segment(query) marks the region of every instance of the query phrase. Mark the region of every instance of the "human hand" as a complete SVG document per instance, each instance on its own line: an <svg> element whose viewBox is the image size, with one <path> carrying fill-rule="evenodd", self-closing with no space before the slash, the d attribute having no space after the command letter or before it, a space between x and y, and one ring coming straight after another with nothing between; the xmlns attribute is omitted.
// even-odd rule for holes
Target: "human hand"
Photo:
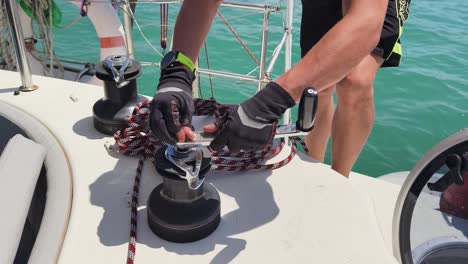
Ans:
<svg viewBox="0 0 468 264"><path fill-rule="evenodd" d="M212 124L204 127L204 132L209 133L218 133L209 146L214 151L218 151L227 146L231 153L237 153L242 150L249 151L257 151L266 148L271 142L275 134L277 121L287 109L295 105L295 101L284 89L274 82L270 82L266 87L250 99L237 106L230 108L224 120L218 124Z"/></svg>
<svg viewBox="0 0 468 264"><path fill-rule="evenodd" d="M184 66L177 65L172 67L161 70L161 76L157 91L151 103L150 123L150 127L155 136L167 144L175 145L178 142L185 142L186 138L193 141L195 137L191 127L192 117L194 109L192 93L192 83L195 78L194 74Z"/></svg>
<svg viewBox="0 0 468 264"><path fill-rule="evenodd" d="M264 149L272 140L274 136L276 128L276 121L269 123L263 123L252 120L246 115L242 106L236 106L229 109L227 114L222 122L218 124L211 124L203 128L205 133L214 133L219 132L210 144L210 149L217 152L227 146L230 152L234 154L238 153L242 150L247 151L254 151Z"/></svg>

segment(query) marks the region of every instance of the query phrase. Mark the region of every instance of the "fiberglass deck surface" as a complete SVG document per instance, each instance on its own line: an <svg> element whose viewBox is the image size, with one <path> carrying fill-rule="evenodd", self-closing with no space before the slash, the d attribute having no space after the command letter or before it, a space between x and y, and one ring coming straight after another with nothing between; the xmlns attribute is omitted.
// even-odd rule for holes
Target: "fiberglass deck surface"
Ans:
<svg viewBox="0 0 468 264"><path fill-rule="evenodd" d="M141 186L138 225L138 242L136 252L136 263L229 263L251 263L258 261L269 263L353 263L357 264L396 263L391 250L391 219L398 190L398 186L357 174L349 180L337 174L326 165L314 162L300 154L286 167L273 171L264 171L236 173L209 172L207 181L219 190L222 204L222 219L219 227L212 235L200 241L186 244L177 244L163 241L150 232L146 222L146 201L151 190L162 181L149 162L145 163ZM72 169L73 181L73 199L69 226L59 260L60 263L74 263L91 262L120 263L126 260L130 217L129 202L138 159L108 153L104 146L106 142L113 143L113 139L96 131L92 124L92 104L103 96L103 89L96 86L34 76L33 81L41 87L37 91L13 96L13 88L19 85L19 75L11 72L0 71L0 98L26 111L46 125L63 146Z"/></svg>

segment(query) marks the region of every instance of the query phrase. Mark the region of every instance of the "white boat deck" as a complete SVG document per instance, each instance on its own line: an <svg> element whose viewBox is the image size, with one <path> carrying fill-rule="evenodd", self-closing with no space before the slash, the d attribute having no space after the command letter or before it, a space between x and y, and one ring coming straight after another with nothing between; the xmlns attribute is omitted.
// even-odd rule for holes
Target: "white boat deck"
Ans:
<svg viewBox="0 0 468 264"><path fill-rule="evenodd" d="M219 227L212 235L200 241L186 244L179 244L163 241L151 233L147 225L145 205L149 192L162 181L149 161L145 163L141 185L137 243L135 263L255 263L328 263L359 264L396 263L392 250L391 223L399 186L354 173L349 180L337 174L326 165L313 162L303 155L299 155L287 166L274 171L244 172L240 173L210 172L206 180L218 189L221 197L222 219ZM32 77L39 90L14 96L13 91L21 82L18 73L0 71L0 99L23 110L36 118L47 127L63 147L71 167L73 183L73 195L70 220L61 252L57 252L59 263L122 263L126 260L130 218L129 202L138 160L117 154L110 155L104 147L106 142L113 143L113 139L96 131L92 123L92 104L103 96L103 89L96 86L36 76ZM68 212L63 211L63 217L68 217Z"/></svg>

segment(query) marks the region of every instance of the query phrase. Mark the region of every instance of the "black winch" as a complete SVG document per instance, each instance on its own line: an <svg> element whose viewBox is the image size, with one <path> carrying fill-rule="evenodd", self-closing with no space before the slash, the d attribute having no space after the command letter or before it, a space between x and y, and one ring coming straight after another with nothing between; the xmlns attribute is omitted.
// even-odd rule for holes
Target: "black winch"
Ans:
<svg viewBox="0 0 468 264"><path fill-rule="evenodd" d="M208 172L211 167L211 157L210 152L197 145L179 146L170 146L160 148L155 155L156 165L156 169L163 178L163 183L157 186L150 195L147 205L148 224L152 231L161 238L169 241L183 243L197 241L211 234L218 227L220 220L220 198L217 190L211 185L204 183L204 175Z"/></svg>
<svg viewBox="0 0 468 264"><path fill-rule="evenodd" d="M132 114L133 110L138 103L146 99L142 96L138 95L137 90L137 78L141 73L141 67L140 63L131 59L125 55L113 55L108 57L103 61L99 62L96 66L96 77L104 81L104 97L95 103L93 107L94 126L99 131L105 134L112 135L114 132L127 126L125 119Z"/></svg>
<svg viewBox="0 0 468 264"><path fill-rule="evenodd" d="M201 134L196 134L197 141L191 142L179 143L175 146L171 145L160 148L156 153L154 157L156 169L163 178L163 183L157 186L150 195L147 205L148 224L151 230L160 237L168 241L184 243L196 241L206 237L215 231L220 222L220 198L218 192L213 186L204 183L204 176L211 167L211 154L206 147L213 138L209 136L205 137ZM317 103L317 93L312 87L304 90L299 106L299 118L296 124L278 126L275 136L286 137L303 134L313 128Z"/></svg>

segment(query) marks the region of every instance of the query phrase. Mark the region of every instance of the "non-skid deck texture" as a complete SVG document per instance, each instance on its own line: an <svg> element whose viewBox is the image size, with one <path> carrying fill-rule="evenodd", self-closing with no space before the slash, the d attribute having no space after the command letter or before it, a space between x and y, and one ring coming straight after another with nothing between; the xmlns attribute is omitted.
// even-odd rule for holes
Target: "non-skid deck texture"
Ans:
<svg viewBox="0 0 468 264"><path fill-rule="evenodd" d="M207 181L219 190L222 201L222 218L219 228L208 238L190 244L176 244L163 241L151 233L146 223L146 201L151 190L162 181L148 161L145 165L141 186L138 226L138 242L135 263L340 263L355 264L396 263L391 251L391 220L398 187L381 181L356 174L349 180L337 174L328 167L302 156L296 158L286 167L273 171L244 172L240 173L210 172ZM130 218L129 204L137 160L117 154L109 155L104 146L106 142L113 143L113 139L94 130L92 123L92 104L104 94L100 87L34 76L34 82L40 86L38 91L13 96L13 88L19 84L19 77L16 73L0 71L0 99L22 108L45 124L56 136L63 146L72 168L74 189L70 223L59 260L60 263L122 263L126 260Z"/></svg>

